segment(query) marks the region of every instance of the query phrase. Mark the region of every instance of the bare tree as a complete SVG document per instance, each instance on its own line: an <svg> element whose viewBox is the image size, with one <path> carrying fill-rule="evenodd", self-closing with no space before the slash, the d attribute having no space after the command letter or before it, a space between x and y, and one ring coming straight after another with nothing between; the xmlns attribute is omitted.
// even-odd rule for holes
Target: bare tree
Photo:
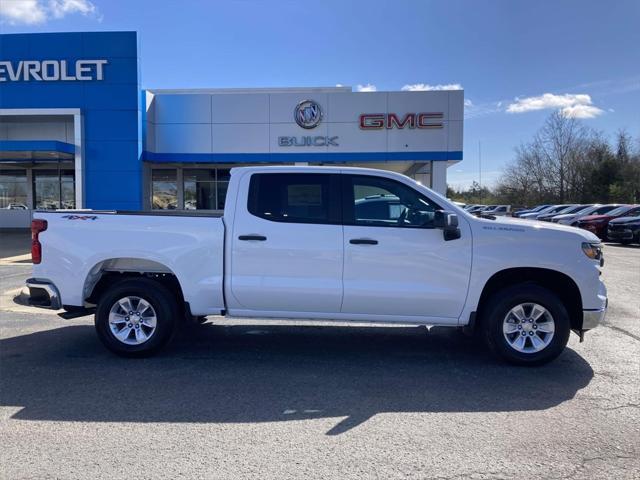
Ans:
<svg viewBox="0 0 640 480"><path fill-rule="evenodd" d="M559 111L549 117L530 143L523 144L516 149L516 162L508 167L501 183L502 187L521 192L528 202L556 201L560 203L577 197L582 185L581 167L590 135L589 131L580 124L576 119L563 116Z"/></svg>

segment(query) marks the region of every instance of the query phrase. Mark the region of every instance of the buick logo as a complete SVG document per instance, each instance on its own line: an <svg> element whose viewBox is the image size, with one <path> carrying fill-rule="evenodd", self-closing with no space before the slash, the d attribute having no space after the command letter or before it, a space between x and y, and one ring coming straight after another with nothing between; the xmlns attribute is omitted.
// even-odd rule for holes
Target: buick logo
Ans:
<svg viewBox="0 0 640 480"><path fill-rule="evenodd" d="M297 105L294 112L294 117L297 124L304 129L311 129L316 127L320 122L322 118L322 111L319 104L312 100L304 100Z"/></svg>

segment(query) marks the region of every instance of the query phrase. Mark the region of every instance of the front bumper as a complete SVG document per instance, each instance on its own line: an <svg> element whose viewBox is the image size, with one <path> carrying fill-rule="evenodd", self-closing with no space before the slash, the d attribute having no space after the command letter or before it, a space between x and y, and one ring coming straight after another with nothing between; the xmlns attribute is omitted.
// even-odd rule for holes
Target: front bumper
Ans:
<svg viewBox="0 0 640 480"><path fill-rule="evenodd" d="M589 330L594 328L601 324L604 319L606 315L606 307L601 310L583 310L583 319L582 330Z"/></svg>
<svg viewBox="0 0 640 480"><path fill-rule="evenodd" d="M597 297L597 303L596 301L594 306L600 305L598 308L592 308L583 310L583 314L582 331L593 329L603 322L608 306L608 300L606 288L603 282L599 282Z"/></svg>
<svg viewBox="0 0 640 480"><path fill-rule="evenodd" d="M62 305L59 292L56 286L49 281L35 278L26 279L26 285L29 289L30 295L29 300L29 304L36 307L58 310L62 308Z"/></svg>
<svg viewBox="0 0 640 480"><path fill-rule="evenodd" d="M634 234L632 230L630 229L617 230L613 230L609 229L607 233L608 240L633 240Z"/></svg>

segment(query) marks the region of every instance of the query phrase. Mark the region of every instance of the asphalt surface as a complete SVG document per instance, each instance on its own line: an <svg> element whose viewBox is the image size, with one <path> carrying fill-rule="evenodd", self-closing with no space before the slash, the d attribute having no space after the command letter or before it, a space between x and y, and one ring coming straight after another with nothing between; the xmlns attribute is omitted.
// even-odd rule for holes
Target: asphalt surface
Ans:
<svg viewBox="0 0 640 480"><path fill-rule="evenodd" d="M540 368L516 368L499 363L471 340L451 330L408 327L324 326L289 323L233 322L212 316L208 324L186 328L166 351L157 357L140 360L121 359L106 352L95 337L91 316L67 321L37 310L0 311L0 475L5 479L39 478L85 479L194 478L328 479L375 478L508 479L553 478L626 479L640 476L640 247L606 246L604 276L610 292L610 311L605 325L587 334L584 344L573 334L568 348L555 362ZM29 273L28 264L0 264L0 289L4 292L18 288Z"/></svg>

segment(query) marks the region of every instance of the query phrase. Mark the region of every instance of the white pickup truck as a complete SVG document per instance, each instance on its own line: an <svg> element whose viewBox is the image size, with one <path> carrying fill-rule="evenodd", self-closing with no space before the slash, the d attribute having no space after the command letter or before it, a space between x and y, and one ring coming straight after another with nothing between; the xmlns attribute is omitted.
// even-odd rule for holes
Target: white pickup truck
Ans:
<svg viewBox="0 0 640 480"><path fill-rule="evenodd" d="M459 327L483 337L492 351L508 361L520 364L540 364L557 357L566 345L571 329L580 336L603 320L607 306L606 289L600 278L602 255L600 240L590 232L554 224L539 224L501 217L476 218L420 184L400 174L372 169L290 166L233 168L223 215L174 213L77 211L35 212L32 227L33 278L26 281L35 305L85 314L95 308L95 324L100 340L113 352L131 357L151 354L166 344L183 319L217 315L239 317L376 322Z"/></svg>

